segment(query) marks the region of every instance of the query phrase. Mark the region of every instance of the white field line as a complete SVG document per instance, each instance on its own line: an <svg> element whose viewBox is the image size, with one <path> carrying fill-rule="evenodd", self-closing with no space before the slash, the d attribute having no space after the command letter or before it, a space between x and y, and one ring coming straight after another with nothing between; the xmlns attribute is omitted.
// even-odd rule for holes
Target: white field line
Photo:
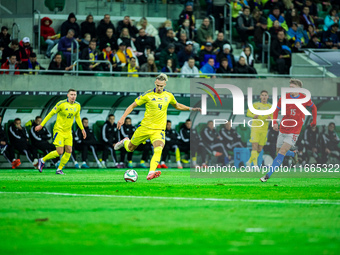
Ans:
<svg viewBox="0 0 340 255"><path fill-rule="evenodd" d="M37 194L44 195L65 196L84 197L95 197L118 198L124 198L141 199L176 200L199 201L206 201L229 202L234 202L257 203L266 203L289 204L315 204L336 205L340 205L340 200L326 200L320 199L316 200L310 199L312 200L275 200L263 199L259 200L255 199L235 199L213 198L201 198L179 197L167 197L145 196L132 196L116 195L94 194L84 194L66 193L44 192L0 192L0 194L20 194L33 195Z"/></svg>
<svg viewBox="0 0 340 255"><path fill-rule="evenodd" d="M245 228L245 232L253 233L257 233L264 232L267 230L263 228L247 228L246 230Z"/></svg>

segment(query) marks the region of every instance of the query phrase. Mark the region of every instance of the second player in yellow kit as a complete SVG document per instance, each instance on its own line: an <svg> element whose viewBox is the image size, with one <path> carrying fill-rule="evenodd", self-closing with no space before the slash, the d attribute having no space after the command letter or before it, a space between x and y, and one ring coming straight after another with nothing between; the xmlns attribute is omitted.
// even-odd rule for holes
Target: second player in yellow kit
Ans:
<svg viewBox="0 0 340 255"><path fill-rule="evenodd" d="M149 138L154 148L154 154L150 163L150 170L146 180L150 180L159 177L161 173L160 171L155 171L160 160L165 141L165 135L164 131L166 127L167 117L167 110L170 103L175 109L180 110L187 111L191 110L196 111L200 111L200 108L192 108L184 105L177 102L172 93L164 90L164 88L168 79L166 74L160 74L156 79L155 84L156 88L146 92L135 100L126 110L117 124L118 130L124 123L124 121L128 114L136 107L145 104L146 109L143 120L131 139L125 138L115 145L115 150L119 150L123 147L129 152L135 151L139 144L143 143Z"/></svg>
<svg viewBox="0 0 340 255"><path fill-rule="evenodd" d="M251 136L249 142L253 143L252 144L252 148L251 155L246 165L251 165L252 162L256 167L258 163L258 157L267 141L268 126L269 124L268 120L270 120L274 117L272 115L255 115L248 109L247 113L247 117L253 118L252 126L251 131ZM262 101L253 103L253 107L258 110L266 110L271 109L272 105L266 101L268 101L268 92L264 90L259 94Z"/></svg>
<svg viewBox="0 0 340 255"><path fill-rule="evenodd" d="M38 131L42 128L53 115L57 114L57 118L53 130L53 143L57 149L51 152L44 157L39 159L38 168L41 173L46 161L63 155L57 170L57 174L65 174L61 171L68 161L71 155L73 142L72 131L72 126L75 118L79 127L82 131L85 140L86 134L80 116L81 107L79 103L75 101L77 94L74 89L69 89L67 96L68 98L64 100L58 102L56 105L45 118L40 125L37 126L35 130Z"/></svg>
<svg viewBox="0 0 340 255"><path fill-rule="evenodd" d="M58 114L56 122L53 129L53 144L57 147L63 147L66 145L71 146L73 145L72 128L73 123L75 118L78 125L81 129L84 129L81 120L80 115L81 105L76 101L72 104L66 99L57 103L57 104L45 118L41 124L43 127L46 123L53 115Z"/></svg>

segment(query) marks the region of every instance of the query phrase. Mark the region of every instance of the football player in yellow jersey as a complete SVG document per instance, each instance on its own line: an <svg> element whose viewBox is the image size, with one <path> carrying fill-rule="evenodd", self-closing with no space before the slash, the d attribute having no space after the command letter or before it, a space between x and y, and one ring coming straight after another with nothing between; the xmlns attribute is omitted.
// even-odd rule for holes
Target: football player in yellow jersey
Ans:
<svg viewBox="0 0 340 255"><path fill-rule="evenodd" d="M177 102L173 94L164 90L168 79L166 74L161 74L156 78L155 85L157 87L146 92L135 100L126 110L121 118L117 123L117 128L120 129L123 124L125 119L135 107L145 104L146 110L142 121L133 135L131 139L125 138L116 144L115 145L114 149L118 150L124 147L128 152L132 152L137 148L139 144L143 143L149 138L154 148L154 154L150 163L150 169L147 178L148 181L161 175L161 171L155 171L160 161L163 148L165 144L165 131L167 120L167 109L170 103L177 110L187 111L191 110L196 111L200 111L200 108L192 108L184 105Z"/></svg>
<svg viewBox="0 0 340 255"><path fill-rule="evenodd" d="M255 115L248 109L247 113L247 117L253 118L252 126L251 131L251 137L249 141L252 143L252 149L250 158L246 164L250 166L252 162L256 167L258 164L258 157L267 141L267 135L269 123L267 120L271 120L273 117L273 115ZM265 90L261 90L260 97L261 101L253 103L253 107L258 110L266 110L270 109L272 105L269 103L267 103L268 99L268 92ZM260 125L263 123L259 120L262 120L264 124L260 127L255 127Z"/></svg>
<svg viewBox="0 0 340 255"><path fill-rule="evenodd" d="M67 99L58 102L56 105L45 118L40 125L36 126L35 131L40 131L46 123L53 115L57 114L57 119L53 129L53 143L56 147L56 150L51 152L44 157L39 160L38 166L39 172L42 172L45 162L52 159L64 154L61 159L60 163L56 172L56 174L64 174L62 170L63 168L69 160L72 152L73 139L72 134L72 126L75 118L78 125L82 132L84 139L86 138L86 133L83 126L81 121L80 114L81 107L79 103L75 101L77 96L77 92L73 89L68 89Z"/></svg>

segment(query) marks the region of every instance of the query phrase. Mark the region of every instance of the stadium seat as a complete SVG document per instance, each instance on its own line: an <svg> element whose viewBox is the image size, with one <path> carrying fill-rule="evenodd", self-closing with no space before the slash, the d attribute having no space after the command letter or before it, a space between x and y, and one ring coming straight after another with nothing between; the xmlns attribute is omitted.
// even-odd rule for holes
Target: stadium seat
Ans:
<svg viewBox="0 0 340 255"><path fill-rule="evenodd" d="M247 143L249 141L250 137L250 128L248 126L244 126L241 124L236 127L236 129L237 133L241 136L241 140L243 143Z"/></svg>
<svg viewBox="0 0 340 255"><path fill-rule="evenodd" d="M178 132L179 132L182 126L185 122L180 122L175 126L175 130Z"/></svg>
<svg viewBox="0 0 340 255"><path fill-rule="evenodd" d="M249 36L248 39L249 44L251 44L254 50L254 55L256 53L260 53L260 50L256 45L254 41L254 36Z"/></svg>
<svg viewBox="0 0 340 255"><path fill-rule="evenodd" d="M56 10L60 12L64 10L66 0L45 0L44 5L45 3L45 5L51 12L55 12Z"/></svg>
<svg viewBox="0 0 340 255"><path fill-rule="evenodd" d="M239 167L241 162L243 166L245 166L247 161L249 160L250 156L250 149L246 148L234 148L234 166ZM263 161L263 150L262 150L258 157L258 166L261 166Z"/></svg>
<svg viewBox="0 0 340 255"><path fill-rule="evenodd" d="M106 121L95 121L97 122L93 124L93 130L94 134L98 141L102 141L102 128L105 122Z"/></svg>
<svg viewBox="0 0 340 255"><path fill-rule="evenodd" d="M200 134L202 130L206 127L207 127L207 123L199 123L196 127L197 133Z"/></svg>
<svg viewBox="0 0 340 255"><path fill-rule="evenodd" d="M263 10L263 15L264 17L268 17L270 12L270 10L268 9L263 9L262 12Z"/></svg>
<svg viewBox="0 0 340 255"><path fill-rule="evenodd" d="M233 22L232 25L232 33L233 39L238 39L239 37L238 30L237 32L236 26L236 22Z"/></svg>

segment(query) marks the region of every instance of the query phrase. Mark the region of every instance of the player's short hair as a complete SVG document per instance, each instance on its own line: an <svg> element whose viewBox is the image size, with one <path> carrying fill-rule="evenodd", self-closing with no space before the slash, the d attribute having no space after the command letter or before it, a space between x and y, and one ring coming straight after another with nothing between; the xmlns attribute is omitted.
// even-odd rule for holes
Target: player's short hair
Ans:
<svg viewBox="0 0 340 255"><path fill-rule="evenodd" d="M171 123L171 120L167 120L167 123Z"/></svg>
<svg viewBox="0 0 340 255"><path fill-rule="evenodd" d="M210 120L206 123L209 124L210 122L214 122L211 120Z"/></svg>
<svg viewBox="0 0 340 255"><path fill-rule="evenodd" d="M35 119L36 120L43 117L39 116L36 116Z"/></svg>
<svg viewBox="0 0 340 255"><path fill-rule="evenodd" d="M290 84L294 84L300 87L301 89L303 86L303 84L301 80L296 79L292 78L291 80L290 78Z"/></svg>
<svg viewBox="0 0 340 255"><path fill-rule="evenodd" d="M187 119L186 122L191 121L191 119Z"/></svg>
<svg viewBox="0 0 340 255"><path fill-rule="evenodd" d="M114 117L116 116L113 114L109 114L108 117L109 118L113 116Z"/></svg>
<svg viewBox="0 0 340 255"><path fill-rule="evenodd" d="M267 90L263 90L259 93L261 94L265 92L265 93L269 94Z"/></svg>
<svg viewBox="0 0 340 255"><path fill-rule="evenodd" d="M95 39L91 39L90 43L97 43Z"/></svg>
<svg viewBox="0 0 340 255"><path fill-rule="evenodd" d="M82 123L84 120L88 120L88 118L87 117L83 117L82 119Z"/></svg>
<svg viewBox="0 0 340 255"><path fill-rule="evenodd" d="M18 121L22 121L21 120L20 118L15 118L14 121L14 123Z"/></svg>
<svg viewBox="0 0 340 255"><path fill-rule="evenodd" d="M162 73L156 77L156 80L163 81L167 82L168 80L168 76L166 74Z"/></svg>
<svg viewBox="0 0 340 255"><path fill-rule="evenodd" d="M126 117L125 122L127 120L131 120L131 118L130 117Z"/></svg>
<svg viewBox="0 0 340 255"><path fill-rule="evenodd" d="M78 92L76 90L71 88L71 89L68 90L68 94L70 92Z"/></svg>
<svg viewBox="0 0 340 255"><path fill-rule="evenodd" d="M191 56L188 60L188 61L193 60L195 61L196 60L192 57Z"/></svg>
<svg viewBox="0 0 340 255"><path fill-rule="evenodd" d="M335 123L334 122L330 122L328 126L328 128L331 124L332 125L335 127Z"/></svg>

